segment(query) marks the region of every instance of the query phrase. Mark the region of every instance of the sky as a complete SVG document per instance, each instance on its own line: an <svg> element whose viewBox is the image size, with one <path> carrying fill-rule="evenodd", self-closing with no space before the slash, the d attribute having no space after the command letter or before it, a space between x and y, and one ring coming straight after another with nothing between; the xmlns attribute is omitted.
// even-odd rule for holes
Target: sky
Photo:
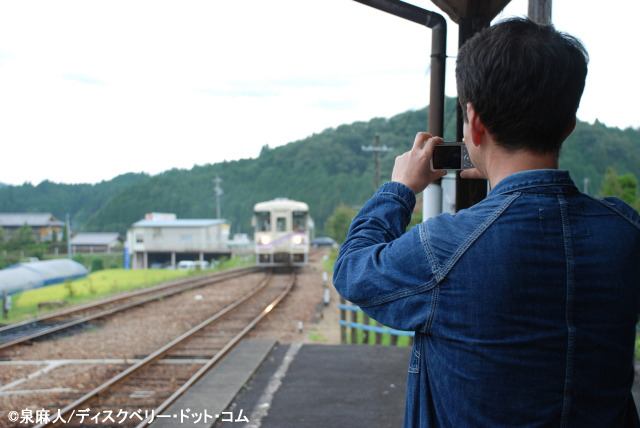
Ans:
<svg viewBox="0 0 640 428"><path fill-rule="evenodd" d="M190 169L194 166L257 157L263 146L275 147L342 125L424 108L429 100L429 58L432 32L427 28L350 0L55 0L0 0L0 183L19 185L47 180L59 183L96 183L129 172L144 172L154 175L173 168ZM639 98L636 18L640 13L640 1L554 0L552 14L555 27L582 40L590 54L589 74L577 118L591 123L596 119L610 127L640 127L640 114L634 104ZM455 96L454 66L457 47L457 25L448 19L446 96ZM513 0L497 18L526 15L528 0ZM411 0L413 5L442 13L430 0Z"/></svg>

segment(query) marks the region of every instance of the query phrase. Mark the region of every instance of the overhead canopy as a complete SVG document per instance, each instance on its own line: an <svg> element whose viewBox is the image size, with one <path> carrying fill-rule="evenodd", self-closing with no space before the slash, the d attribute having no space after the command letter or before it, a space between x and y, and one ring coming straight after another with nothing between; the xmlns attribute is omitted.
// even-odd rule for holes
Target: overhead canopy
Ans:
<svg viewBox="0 0 640 428"><path fill-rule="evenodd" d="M434 4L447 14L454 22L459 23L461 18L478 18L486 22L490 22L511 0L432 0Z"/></svg>

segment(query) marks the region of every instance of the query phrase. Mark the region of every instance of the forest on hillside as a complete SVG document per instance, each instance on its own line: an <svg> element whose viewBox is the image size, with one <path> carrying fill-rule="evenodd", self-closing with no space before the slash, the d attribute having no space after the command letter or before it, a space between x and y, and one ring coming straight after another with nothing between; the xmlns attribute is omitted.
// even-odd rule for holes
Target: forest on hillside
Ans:
<svg viewBox="0 0 640 428"><path fill-rule="evenodd" d="M143 218L149 212L175 212L179 218L214 218L216 214L216 200L213 179L217 176L222 179L221 216L232 222L232 233L251 233L252 208L255 203L277 197L286 197L307 202L316 225L316 234L324 234L325 222L338 206L345 205L356 208L364 203L375 190L374 153L362 150L362 146L372 146L378 133L380 144L393 149L380 155L380 174L382 182L389 180L395 157L411 147L415 132L427 129L428 113L426 108L402 113L390 118L377 118L327 129L298 141L274 148L265 145L257 158L200 165L189 170L173 169L154 176L130 173L96 184L67 185L45 181L37 185L8 186L0 188L0 212L49 212L62 220L69 212L74 231L115 231L124 234L131 224ZM609 128L598 122L591 124L579 122L574 132L566 141L561 152L560 167L569 170L579 188L588 178L588 194L599 195L607 169L612 166L619 174L640 174L640 130ZM455 140L455 98L447 98L445 105L445 140Z"/></svg>

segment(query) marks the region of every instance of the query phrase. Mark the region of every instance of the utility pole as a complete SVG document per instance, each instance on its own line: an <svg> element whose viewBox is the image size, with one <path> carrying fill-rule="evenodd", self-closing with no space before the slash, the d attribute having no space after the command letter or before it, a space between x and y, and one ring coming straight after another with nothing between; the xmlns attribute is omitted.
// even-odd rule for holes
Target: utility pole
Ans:
<svg viewBox="0 0 640 428"><path fill-rule="evenodd" d="M216 209L217 219L221 218L220 197L224 192L223 191L220 186L222 179L221 180L217 174L216 178L211 181L215 184L216 205Z"/></svg>
<svg viewBox="0 0 640 428"><path fill-rule="evenodd" d="M67 212L66 218L67 234L66 239L67 237L67 245L68 259L72 259L71 243L70 241L71 239L70 222L69 214Z"/></svg>
<svg viewBox="0 0 640 428"><path fill-rule="evenodd" d="M380 163L379 156L380 152L389 152L393 150L385 146L380 147L379 135L377 132L375 135L375 146L361 146L361 150L366 151L373 151L375 155L375 187L374 192L380 187Z"/></svg>
<svg viewBox="0 0 640 428"><path fill-rule="evenodd" d="M552 22L551 16L552 6L552 0L529 0L528 5L528 17L533 21L539 24L550 25Z"/></svg>

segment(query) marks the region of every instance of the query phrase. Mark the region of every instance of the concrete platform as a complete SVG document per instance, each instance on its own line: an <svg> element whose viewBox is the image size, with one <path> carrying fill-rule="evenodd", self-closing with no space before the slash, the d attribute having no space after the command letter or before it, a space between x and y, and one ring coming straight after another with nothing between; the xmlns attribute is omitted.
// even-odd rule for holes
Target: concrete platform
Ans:
<svg viewBox="0 0 640 428"><path fill-rule="evenodd" d="M164 417L157 417L152 424L153 427L174 427L184 425L199 428L211 427L217 419L226 419L228 415L224 411L231 405L232 401L253 375L276 344L275 340L264 339L244 340L231 350L227 355L163 412Z"/></svg>
<svg viewBox="0 0 640 428"><path fill-rule="evenodd" d="M264 428L324 428L328 426L358 428L402 427L408 364L411 348L355 345L278 345L274 340L252 339L243 341L237 346L164 413L168 417L156 419L152 427L174 427L186 425L201 428L229 426ZM640 376L637 372L633 390L635 402L640 411Z"/></svg>
<svg viewBox="0 0 640 428"><path fill-rule="evenodd" d="M243 341L163 413L166 417L158 418L152 423L153 427L174 427L186 425L201 428L215 426L278 428L294 427L317 428L349 426L353 428L397 427L402 425L408 364L411 348L347 345L338 346L318 345L279 345L269 340L252 339Z"/></svg>
<svg viewBox="0 0 640 428"><path fill-rule="evenodd" d="M321 428L332 427L371 428L398 427L402 426L405 403L406 381L411 347L396 347L345 345L336 346L320 345L294 345L276 346L252 380L236 399L229 410L236 418L241 412L249 418L249 423L241 426L269 428Z"/></svg>

